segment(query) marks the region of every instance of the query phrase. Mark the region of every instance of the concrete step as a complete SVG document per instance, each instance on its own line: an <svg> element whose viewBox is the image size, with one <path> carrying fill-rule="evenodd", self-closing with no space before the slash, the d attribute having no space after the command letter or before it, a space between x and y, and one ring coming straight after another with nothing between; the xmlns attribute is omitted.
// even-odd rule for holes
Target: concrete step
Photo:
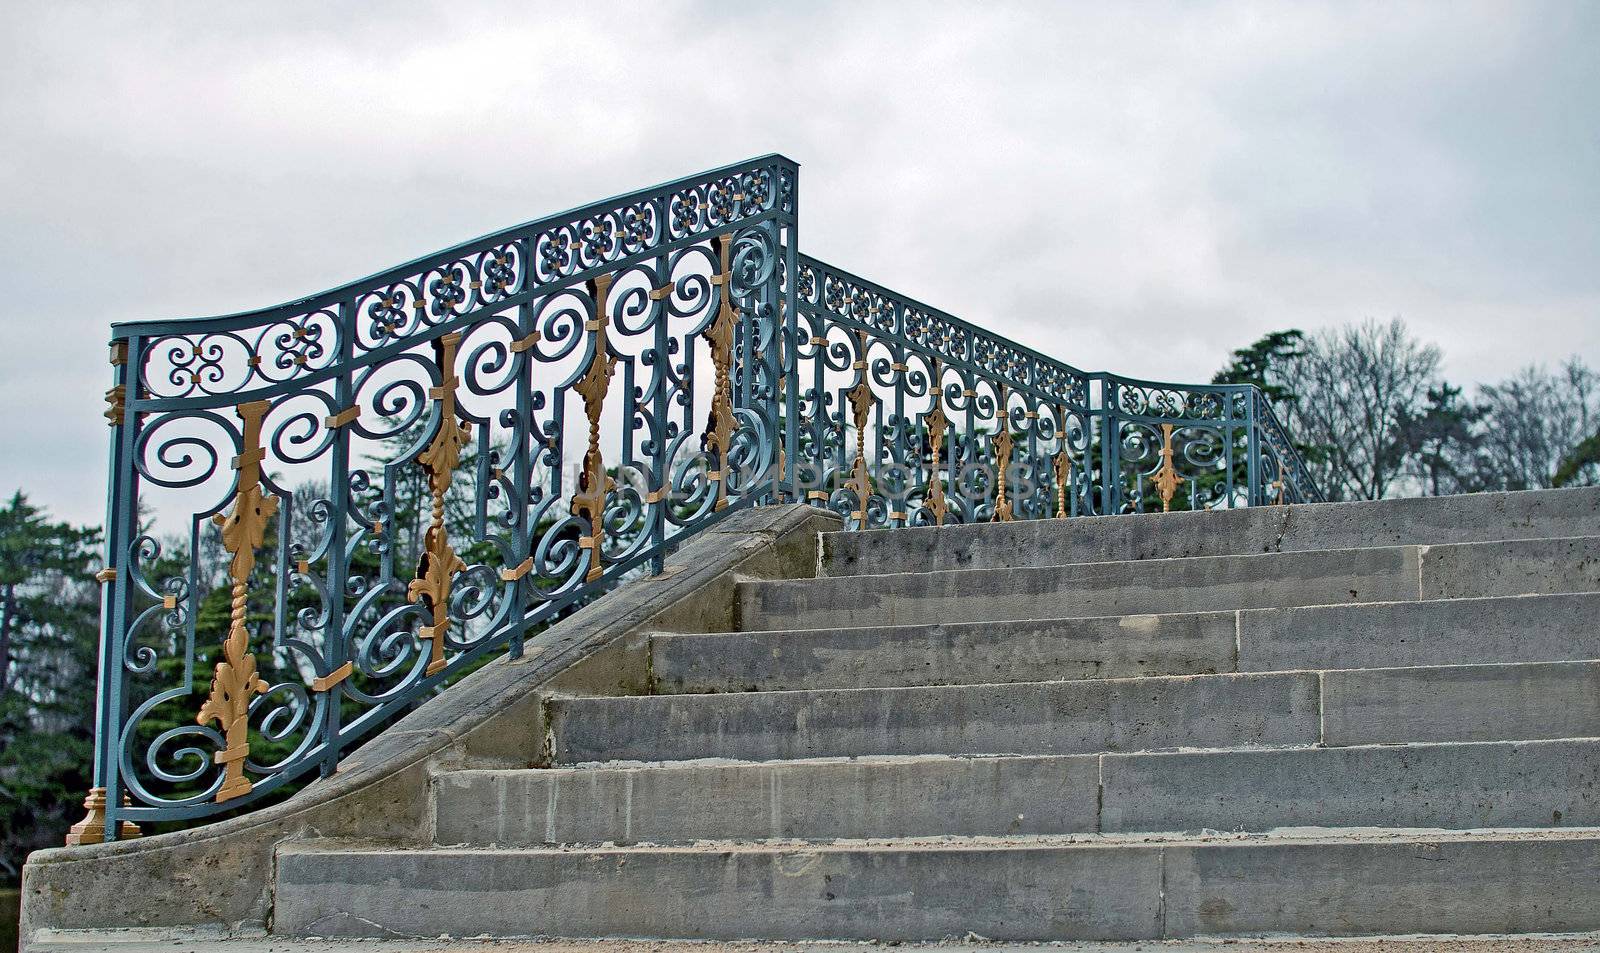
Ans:
<svg viewBox="0 0 1600 953"><path fill-rule="evenodd" d="M824 534L821 572L831 576L1047 565L1120 560L1249 554L1396 545L1431 545L1516 539L1600 535L1600 488L1582 488L1196 512L1095 517Z"/></svg>
<svg viewBox="0 0 1600 953"><path fill-rule="evenodd" d="M973 933L999 940L1125 939L1262 934L1488 933L1600 928L1594 885L1600 881L1600 829L1364 832L1306 830L1269 835L1088 835L1041 838L904 840L795 846L714 843L683 847L651 847L398 850L375 844L300 843L278 849L273 931L287 935L401 937L541 935L611 937L925 940Z"/></svg>
<svg viewBox="0 0 1600 953"><path fill-rule="evenodd" d="M616 767L447 771L434 777L435 839L439 844L514 847L566 844L688 843L702 840L831 839L1195 830L1264 831L1282 827L1421 827L1447 829L1600 825L1600 739L1568 739L1556 741L1269 749L1030 757L919 757L731 763L688 762Z"/></svg>
<svg viewBox="0 0 1600 953"><path fill-rule="evenodd" d="M653 685L658 694L941 685L1257 671L1529 662L1600 658L1600 593L1418 601L1213 612L703 634L655 634L651 640Z"/></svg>
<svg viewBox="0 0 1600 953"><path fill-rule="evenodd" d="M745 631L971 622L1289 607L1330 604L1600 591L1600 536L1419 547L1403 546L1244 556L1225 556L1078 564L1017 569L961 570L904 574L742 582L738 588L738 629Z"/></svg>
<svg viewBox="0 0 1600 953"><path fill-rule="evenodd" d="M1313 744L1319 737L1318 679L1314 673L1192 676L1012 684L696 695L557 698L546 705L555 763L680 760L713 757L755 761L818 757L920 754L1069 754L1179 747Z"/></svg>
<svg viewBox="0 0 1600 953"><path fill-rule="evenodd" d="M1575 662L1183 676L999 684L658 696L553 698L547 706L553 760L557 763L684 760L711 757L756 761L841 756L940 754L1072 754L1191 747L1384 744L1417 741L1527 740L1600 736L1600 662Z"/></svg>

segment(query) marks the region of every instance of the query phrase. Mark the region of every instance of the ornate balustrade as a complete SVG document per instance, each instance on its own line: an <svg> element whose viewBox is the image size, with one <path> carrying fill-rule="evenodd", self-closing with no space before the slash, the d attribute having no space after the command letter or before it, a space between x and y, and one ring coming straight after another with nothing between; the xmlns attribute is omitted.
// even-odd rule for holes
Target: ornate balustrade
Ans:
<svg viewBox="0 0 1600 953"><path fill-rule="evenodd" d="M1268 404L1251 386L1172 386L1083 372L796 252L797 166L770 155L512 228L298 302L226 318L117 325L112 346L111 458L94 792L70 843L135 835L139 822L196 819L247 806L335 764L354 744L492 653L519 654L529 633L627 575L659 571L673 544L742 506L800 498L840 511L855 528L1304 501L1321 498Z"/></svg>

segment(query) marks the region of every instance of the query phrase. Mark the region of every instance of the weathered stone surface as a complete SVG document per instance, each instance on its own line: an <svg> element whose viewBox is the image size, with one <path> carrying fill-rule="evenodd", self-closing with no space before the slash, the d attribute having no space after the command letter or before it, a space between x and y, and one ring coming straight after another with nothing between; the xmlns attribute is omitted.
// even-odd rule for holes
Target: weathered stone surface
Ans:
<svg viewBox="0 0 1600 953"><path fill-rule="evenodd" d="M1102 831L1161 831L1201 829L1263 831L1278 827L1403 827L1463 829L1485 827L1600 826L1600 740L1194 752L1103 756Z"/></svg>
<svg viewBox="0 0 1600 953"><path fill-rule="evenodd" d="M1418 597L1418 549L1414 546L1246 556L1205 557L1136 562L1091 563L1020 569L975 570L750 582L739 585L739 628L744 631L997 621L1044 618L1069 618L1148 613L1211 611L1339 603L1412 600Z"/></svg>
<svg viewBox="0 0 1600 953"><path fill-rule="evenodd" d="M1421 599L1442 599L1535 594L1589 592L1600 590L1600 535L1563 538L1432 546L1423 548L1421 556Z"/></svg>
<svg viewBox="0 0 1600 953"><path fill-rule="evenodd" d="M522 935L561 932L571 935L725 939L739 937L934 940L968 933L1001 940L1117 939L1255 934L1366 935L1385 932L1466 933L1584 930L1600 927L1593 885L1600 880L1600 838L1592 832L1394 832L1368 831L1246 835L1081 836L1076 838L863 842L803 846L714 843L691 848L361 850L329 845L289 845L280 850L275 930L289 935L352 936Z"/></svg>
<svg viewBox="0 0 1600 953"><path fill-rule="evenodd" d="M1081 518L831 534L824 538L823 574L829 576L1025 566L1404 545L1427 545L1513 539L1600 535L1600 487L1561 490L1474 494L1461 496L1241 509L1224 511Z"/></svg>
<svg viewBox="0 0 1600 953"><path fill-rule="evenodd" d="M992 939L1142 938L1159 936L1161 913L1160 850L1135 847L1111 850L1090 847L1005 850L952 844L917 847L771 847L727 845L718 849L663 849L344 852L289 847L280 852L275 931L291 935L350 936L523 935L555 932L575 936L642 936L724 939L758 936L772 938L936 939L973 933Z"/></svg>
<svg viewBox="0 0 1600 953"><path fill-rule="evenodd" d="M1345 936L1381 933L1487 933L1592 929L1600 926L1600 904L1595 903L1595 884L1600 882L1600 841L1592 836L1556 838L1510 835L1500 837L1426 836L1367 843L1309 839L1301 843L1171 848L1164 852L1166 899L1165 930L1168 936L1284 933L1317 936Z"/></svg>
<svg viewBox="0 0 1600 953"><path fill-rule="evenodd" d="M1430 667L1327 672L1323 674L1323 738L1328 745L1388 744L1410 742L1600 737L1600 661L1501 665Z"/></svg>
<svg viewBox="0 0 1600 953"><path fill-rule="evenodd" d="M940 624L692 635L658 634L652 640L652 667L657 692L676 693L939 685L1228 672L1234 669L1236 620L1234 612L1216 612L954 624Z"/></svg>
<svg viewBox="0 0 1600 953"><path fill-rule="evenodd" d="M1600 658L1600 593L1440 600L1242 611L1239 618L1239 668L1243 671L1532 662Z"/></svg>
<svg viewBox="0 0 1600 953"><path fill-rule="evenodd" d="M1095 756L1068 757L962 758L931 757L837 761L792 761L729 765L696 763L665 766L446 772L435 779L437 843L512 846L570 843L677 843L717 839L809 839L1084 832L1096 830L1099 794L1099 762Z"/></svg>
<svg viewBox="0 0 1600 953"><path fill-rule="evenodd" d="M1044 683L648 697L555 699L549 706L557 762L569 763L616 760L674 760L715 757L755 760L866 755L1002 753L1067 754L1189 746L1315 744L1318 715L1316 675L1308 673L1281 674L1192 676Z"/></svg>

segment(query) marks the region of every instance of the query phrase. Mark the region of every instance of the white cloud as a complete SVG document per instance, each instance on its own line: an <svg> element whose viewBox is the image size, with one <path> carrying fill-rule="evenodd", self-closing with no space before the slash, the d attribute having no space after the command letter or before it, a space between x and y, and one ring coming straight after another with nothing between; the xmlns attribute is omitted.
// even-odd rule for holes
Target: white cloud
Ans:
<svg viewBox="0 0 1600 953"><path fill-rule="evenodd" d="M1575 352L1600 360L1600 56L1600 11L1581 4L1031 4L823 3L785 9L716 3L586 4L564 12L484 2L420 2L376 8L329 4L37 4L13 14L0 41L0 186L7 198L0 222L0 403L0 492L20 485L50 507L84 521L100 519L104 482L104 339L110 321L232 311L275 303L520 220L749 155L781 150L803 163L801 232L806 250L1081 366L1155 377L1203 379L1236 347L1269 330L1400 314L1445 348L1449 374L1470 383Z"/></svg>

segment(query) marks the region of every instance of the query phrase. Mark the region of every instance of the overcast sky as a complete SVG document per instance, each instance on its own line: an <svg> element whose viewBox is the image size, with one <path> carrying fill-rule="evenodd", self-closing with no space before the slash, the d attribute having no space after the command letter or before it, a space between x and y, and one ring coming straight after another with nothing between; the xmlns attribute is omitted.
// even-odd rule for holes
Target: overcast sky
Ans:
<svg viewBox="0 0 1600 953"><path fill-rule="evenodd" d="M275 304L527 218L753 155L779 150L802 164L801 245L813 254L1083 367L1165 379L1207 380L1232 349L1279 327L1317 328L1397 314L1444 349L1449 376L1473 384L1576 353L1600 363L1600 3L1228 4L643 3L51 3L14 3L0 32L0 493L19 487L63 516L96 523L104 517L106 340L111 321L214 314Z"/></svg>

